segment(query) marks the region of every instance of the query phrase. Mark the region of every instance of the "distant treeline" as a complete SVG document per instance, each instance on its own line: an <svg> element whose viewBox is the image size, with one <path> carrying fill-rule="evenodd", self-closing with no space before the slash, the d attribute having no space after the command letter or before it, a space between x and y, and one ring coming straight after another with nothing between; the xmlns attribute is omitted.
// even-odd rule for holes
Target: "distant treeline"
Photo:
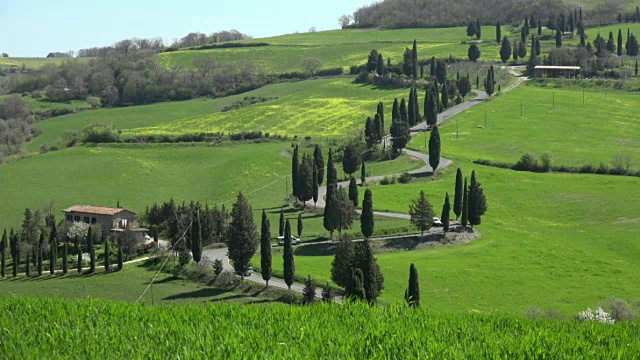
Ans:
<svg viewBox="0 0 640 360"><path fill-rule="evenodd" d="M480 18L485 24L495 24L498 20L505 24L520 23L526 14L535 14L536 18L545 19L555 17L559 13L574 11L574 7L561 0L512 0L508 1L488 0L465 0L451 1L429 0L385 0L358 8L348 23L341 20L343 27L365 28L370 27L406 28L427 27L431 28L440 27L463 26L472 20ZM626 13L626 2L621 0L603 2L588 10L584 9L586 25L605 24L615 22L619 13Z"/></svg>

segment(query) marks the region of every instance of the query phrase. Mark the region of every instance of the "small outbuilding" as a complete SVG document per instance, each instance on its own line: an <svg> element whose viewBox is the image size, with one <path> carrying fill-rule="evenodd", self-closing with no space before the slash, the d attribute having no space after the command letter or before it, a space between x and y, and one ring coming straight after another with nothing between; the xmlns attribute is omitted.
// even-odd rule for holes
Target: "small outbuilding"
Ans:
<svg viewBox="0 0 640 360"><path fill-rule="evenodd" d="M536 77L547 77L556 78L560 77L569 78L575 78L582 68L579 66L554 66L540 65L534 67Z"/></svg>

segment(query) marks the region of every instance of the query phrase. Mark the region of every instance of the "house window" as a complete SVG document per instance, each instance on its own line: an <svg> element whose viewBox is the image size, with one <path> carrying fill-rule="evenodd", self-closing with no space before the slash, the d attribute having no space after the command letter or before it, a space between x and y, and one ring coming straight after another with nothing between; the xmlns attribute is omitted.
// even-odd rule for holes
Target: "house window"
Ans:
<svg viewBox="0 0 640 360"><path fill-rule="evenodd" d="M124 219L122 221L122 228L126 228L127 226L127 221L128 220Z"/></svg>
<svg viewBox="0 0 640 360"><path fill-rule="evenodd" d="M73 216L68 214L67 216L66 214L66 219L67 221L71 221L73 220Z"/></svg>
<svg viewBox="0 0 640 360"><path fill-rule="evenodd" d="M84 217L83 223L84 222L88 224L89 222L89 217Z"/></svg>
<svg viewBox="0 0 640 360"><path fill-rule="evenodd" d="M80 216L75 216L74 219L75 222L80 222Z"/></svg>
<svg viewBox="0 0 640 360"><path fill-rule="evenodd" d="M95 224L97 221L98 220L94 217L92 217L91 220L91 224Z"/></svg>

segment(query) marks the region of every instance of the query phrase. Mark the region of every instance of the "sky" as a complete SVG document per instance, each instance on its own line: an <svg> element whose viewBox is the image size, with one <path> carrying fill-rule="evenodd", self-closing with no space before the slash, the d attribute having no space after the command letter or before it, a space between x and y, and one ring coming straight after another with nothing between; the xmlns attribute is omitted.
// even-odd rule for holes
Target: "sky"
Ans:
<svg viewBox="0 0 640 360"><path fill-rule="evenodd" d="M337 20L343 14L352 14L358 7L375 2L371 0L325 0L319 1L297 0L178 0L92 0L0 0L0 25L3 29L3 35L0 39L0 53L7 53L12 57L45 57L49 52L74 50L110 45L122 39L160 37L168 44L190 32L198 31L208 34L221 30L235 29L257 38L306 31L313 26L319 31L339 28Z"/></svg>

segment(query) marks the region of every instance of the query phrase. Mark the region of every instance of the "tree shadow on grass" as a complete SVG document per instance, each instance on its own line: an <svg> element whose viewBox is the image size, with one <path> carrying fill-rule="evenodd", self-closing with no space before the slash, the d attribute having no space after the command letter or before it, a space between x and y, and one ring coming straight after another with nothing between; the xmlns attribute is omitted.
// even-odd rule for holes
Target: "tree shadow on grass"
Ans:
<svg viewBox="0 0 640 360"><path fill-rule="evenodd" d="M217 288L202 288L194 291L176 294L166 297L162 300L168 300L193 299L211 297L216 297L224 294L230 292L230 290L221 289Z"/></svg>

